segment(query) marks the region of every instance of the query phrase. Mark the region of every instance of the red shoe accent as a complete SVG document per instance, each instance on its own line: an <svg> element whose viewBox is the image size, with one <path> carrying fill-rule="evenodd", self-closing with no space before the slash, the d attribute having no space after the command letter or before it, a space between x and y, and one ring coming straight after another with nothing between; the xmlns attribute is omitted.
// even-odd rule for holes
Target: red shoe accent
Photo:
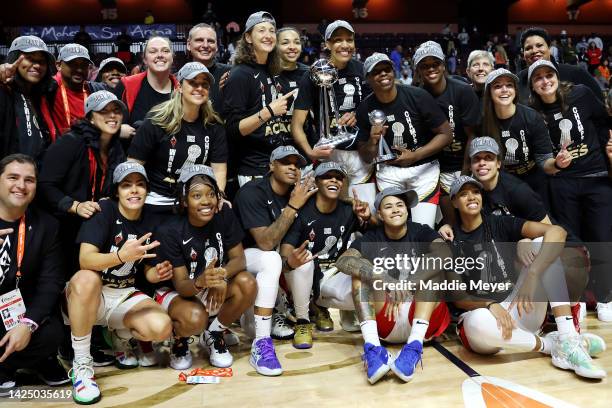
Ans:
<svg viewBox="0 0 612 408"><path fill-rule="evenodd" d="M580 303L578 303L573 306L571 306L571 310L573 321L576 331L580 334L581 330L580 326L580 322L579 320L581 307Z"/></svg>

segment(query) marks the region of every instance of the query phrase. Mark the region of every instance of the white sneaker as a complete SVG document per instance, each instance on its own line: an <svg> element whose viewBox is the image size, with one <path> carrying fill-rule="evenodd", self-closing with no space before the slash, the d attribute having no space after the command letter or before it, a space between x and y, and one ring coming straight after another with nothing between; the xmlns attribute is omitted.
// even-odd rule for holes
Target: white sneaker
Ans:
<svg viewBox="0 0 612 408"><path fill-rule="evenodd" d="M138 358L135 353L133 346L130 341L132 339L125 339L120 337L114 332L111 333L112 339L113 349L115 357L115 364L118 368L123 369L128 369L137 368L139 364Z"/></svg>
<svg viewBox="0 0 612 408"><path fill-rule="evenodd" d="M178 338L174 337L170 353L170 365L173 369L178 370L185 370L191 367L193 362L193 358L191 353L189 349L189 342L190 338L182 337Z"/></svg>
<svg viewBox="0 0 612 408"><path fill-rule="evenodd" d="M141 367L149 367L156 366L158 363L157 353L156 352L152 342L148 342L138 341L138 362ZM143 350L147 350L146 352Z"/></svg>
<svg viewBox="0 0 612 408"><path fill-rule="evenodd" d="M597 314L598 320L605 322L612 322L612 302L602 303L597 302Z"/></svg>
<svg viewBox="0 0 612 408"><path fill-rule="evenodd" d="M226 346L234 346L239 344L240 342L238 335L230 330L231 329L227 329L223 331L223 336Z"/></svg>
<svg viewBox="0 0 612 408"><path fill-rule="evenodd" d="M233 362L233 358L228 350L224 340L223 332L216 331L210 332L212 331L205 330L200 337L200 344L209 356L210 364L216 367L223 368L230 367Z"/></svg>
<svg viewBox="0 0 612 408"><path fill-rule="evenodd" d="M93 358L89 357L79 360L74 360L72 368L69 373L69 377L71 378L73 385L73 398L76 403L86 405L93 404L101 400L101 394L99 388L94 378Z"/></svg>
<svg viewBox="0 0 612 408"><path fill-rule="evenodd" d="M579 334L582 341L582 345L583 347L591 357L595 357L605 351L607 347L605 341L601 337L591 333L584 333ZM552 338L553 344L557 342L559 338L558 331L554 331L547 334L546 337Z"/></svg>
<svg viewBox="0 0 612 408"><path fill-rule="evenodd" d="M271 337L278 340L285 340L293 338L294 334L294 330L287 323L286 319L282 314L278 313L273 313L273 317Z"/></svg>
<svg viewBox="0 0 612 408"><path fill-rule="evenodd" d="M553 365L559 368L573 370L577 375L588 378L598 379L602 379L607 376L606 372L601 368L593 364L592 360L584 346L580 335L570 335L563 339L559 338L557 342L554 343L552 351L552 361Z"/></svg>

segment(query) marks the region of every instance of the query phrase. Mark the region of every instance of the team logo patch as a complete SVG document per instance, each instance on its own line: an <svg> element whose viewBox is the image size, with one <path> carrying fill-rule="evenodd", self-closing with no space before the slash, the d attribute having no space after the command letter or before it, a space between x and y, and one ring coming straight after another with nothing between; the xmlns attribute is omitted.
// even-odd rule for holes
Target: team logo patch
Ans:
<svg viewBox="0 0 612 408"><path fill-rule="evenodd" d="M190 256L193 261L195 261L197 259L197 255L198 255L196 251L192 248L191 247Z"/></svg>
<svg viewBox="0 0 612 408"><path fill-rule="evenodd" d="M122 232L119 232L114 238L115 245L117 245L122 242L123 238Z"/></svg>
<svg viewBox="0 0 612 408"><path fill-rule="evenodd" d="M310 233L309 234L309 239L310 241L314 241L314 240L316 236L315 231L314 233L314 229L311 229Z"/></svg>
<svg viewBox="0 0 612 408"><path fill-rule="evenodd" d="M177 142L176 136L175 138L174 136L170 139L170 143L172 147L173 148L174 148Z"/></svg>

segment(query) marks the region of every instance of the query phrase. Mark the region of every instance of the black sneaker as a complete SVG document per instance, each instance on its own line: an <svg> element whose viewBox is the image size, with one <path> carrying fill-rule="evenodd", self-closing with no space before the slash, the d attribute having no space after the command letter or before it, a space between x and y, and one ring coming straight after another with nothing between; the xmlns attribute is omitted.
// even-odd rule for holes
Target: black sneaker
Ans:
<svg viewBox="0 0 612 408"><path fill-rule="evenodd" d="M38 377L48 385L51 386L59 386L70 382L70 379L67 374L64 368L60 363L55 355L48 358L41 366L38 371Z"/></svg>
<svg viewBox="0 0 612 408"><path fill-rule="evenodd" d="M0 397L7 397L11 396L11 391L16 391L18 388L16 384L15 378L14 374L12 375L7 372L0 367Z"/></svg>
<svg viewBox="0 0 612 408"><path fill-rule="evenodd" d="M112 355L107 354L100 350L98 349L94 349L93 346L90 350L93 358L94 363L94 367L99 367L108 366L114 364L116 358Z"/></svg>

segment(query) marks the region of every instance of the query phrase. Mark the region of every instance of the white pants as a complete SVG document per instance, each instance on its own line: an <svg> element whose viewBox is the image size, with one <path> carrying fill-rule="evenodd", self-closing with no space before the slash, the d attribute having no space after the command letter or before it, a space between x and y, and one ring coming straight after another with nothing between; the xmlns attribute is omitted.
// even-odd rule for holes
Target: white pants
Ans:
<svg viewBox="0 0 612 408"><path fill-rule="evenodd" d="M322 271L324 276L320 282L320 295L316 302L320 306L327 308L336 308L340 310L356 310L352 296L352 277L346 274L339 272L335 266L326 270Z"/></svg>
<svg viewBox="0 0 612 408"><path fill-rule="evenodd" d="M332 161L339 163L345 170L348 176L349 188L354 185L365 183L370 179L373 173L373 164L368 164L362 160L357 151L342 150L334 149L330 157Z"/></svg>

